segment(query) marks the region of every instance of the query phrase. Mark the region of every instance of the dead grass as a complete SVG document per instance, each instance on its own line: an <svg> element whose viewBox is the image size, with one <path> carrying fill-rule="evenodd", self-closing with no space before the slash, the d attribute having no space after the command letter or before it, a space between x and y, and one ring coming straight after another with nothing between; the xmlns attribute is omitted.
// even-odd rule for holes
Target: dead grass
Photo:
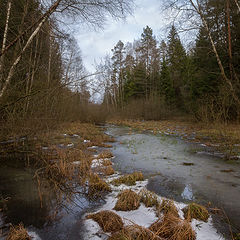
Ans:
<svg viewBox="0 0 240 240"><path fill-rule="evenodd" d="M146 207L151 207L155 206L158 207L159 205L158 199L156 194L153 192L149 191L146 189L142 189L139 193L141 203L142 201Z"/></svg>
<svg viewBox="0 0 240 240"><path fill-rule="evenodd" d="M183 209L185 219L189 220L190 222L193 218L199 220L206 222L208 221L209 215L208 211L205 207L195 203L190 203L188 206Z"/></svg>
<svg viewBox="0 0 240 240"><path fill-rule="evenodd" d="M151 225L149 229L160 237L165 239L172 240L194 240L196 239L196 235L191 226L189 222L185 220L181 220L181 219L171 214L167 214L161 219Z"/></svg>
<svg viewBox="0 0 240 240"><path fill-rule="evenodd" d="M103 150L98 156L99 159L112 158L113 156L114 155L110 152L112 151L107 150Z"/></svg>
<svg viewBox="0 0 240 240"><path fill-rule="evenodd" d="M112 232L120 231L123 227L123 222L120 216L119 216L115 213L111 211L104 210L97 213L86 216L87 219L91 219L97 222L104 232Z"/></svg>
<svg viewBox="0 0 240 240"><path fill-rule="evenodd" d="M159 206L157 206L157 216L160 217L162 212L165 215L170 214L176 217L179 217L178 211L173 201L171 200L165 199L164 198Z"/></svg>
<svg viewBox="0 0 240 240"><path fill-rule="evenodd" d="M118 194L117 198L118 198L117 202L114 208L114 210L121 211L129 211L138 209L140 205L140 199L139 195L135 192L131 190L127 189L129 190L124 190Z"/></svg>
<svg viewBox="0 0 240 240"><path fill-rule="evenodd" d="M112 166L108 166L104 168L104 175L109 176L114 174L115 172Z"/></svg>
<svg viewBox="0 0 240 240"><path fill-rule="evenodd" d="M91 173L89 176L88 194L89 197L99 197L102 193L107 192L111 192L111 189L109 185L96 174L95 173Z"/></svg>
<svg viewBox="0 0 240 240"><path fill-rule="evenodd" d="M7 236L6 240L31 240L31 238L28 234L27 230L24 228L23 224L20 224L16 226L12 226L10 229L10 231L8 235Z"/></svg>
<svg viewBox="0 0 240 240"><path fill-rule="evenodd" d="M135 224L136 225L132 225L124 227L121 231L114 233L110 238L109 236L108 240L164 240L158 236L148 229L141 226L139 226Z"/></svg>
<svg viewBox="0 0 240 240"><path fill-rule="evenodd" d="M104 159L102 163L103 166L111 166L112 164L112 162L110 160L106 159Z"/></svg>
<svg viewBox="0 0 240 240"><path fill-rule="evenodd" d="M113 180L111 183L116 186L118 186L122 184L129 185L127 186L135 185L136 183L136 181L143 181L144 179L143 174L140 172L133 172L135 173L125 175Z"/></svg>

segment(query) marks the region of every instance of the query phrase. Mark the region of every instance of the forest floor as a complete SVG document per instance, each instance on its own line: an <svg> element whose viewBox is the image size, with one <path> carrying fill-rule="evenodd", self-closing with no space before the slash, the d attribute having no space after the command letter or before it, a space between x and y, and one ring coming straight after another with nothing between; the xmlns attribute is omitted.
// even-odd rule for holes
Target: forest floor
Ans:
<svg viewBox="0 0 240 240"><path fill-rule="evenodd" d="M224 157L228 160L239 160L240 156L240 124L226 124L214 123L208 124L201 122L196 122L181 120L173 120L151 121L129 120L111 120L107 123L117 125L126 126L130 127L130 131L133 130L137 130L142 132L146 131L150 131L154 134L160 133L161 134L177 136L181 138L190 142L200 143L217 151L224 154Z"/></svg>

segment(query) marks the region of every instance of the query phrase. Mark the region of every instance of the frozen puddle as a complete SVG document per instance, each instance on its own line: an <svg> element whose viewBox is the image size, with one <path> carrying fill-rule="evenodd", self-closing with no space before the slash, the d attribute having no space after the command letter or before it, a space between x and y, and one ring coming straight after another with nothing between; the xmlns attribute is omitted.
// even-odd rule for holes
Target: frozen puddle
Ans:
<svg viewBox="0 0 240 240"><path fill-rule="evenodd" d="M135 186L127 186L123 184L118 187L111 185L112 189L112 193L108 194L105 200L106 202L103 206L96 211L97 212L103 210L110 210L116 213L122 218L125 225L136 224L147 228L153 223L157 221L156 213L154 208L149 208L145 207L145 205L141 203L140 207L136 210L130 211L117 211L113 210L114 207L117 201L117 196L119 192L126 189L130 189L138 193L140 191L146 187L148 182L146 179L145 181L138 181ZM213 227L212 222L212 218L210 217L207 223L193 219L192 222L192 226L196 233L196 240L222 240L224 239L221 235L217 233L217 230ZM102 240L107 240L111 234L109 233L105 233L96 222L91 219L85 219L85 217L88 213L84 217L84 222L85 230L83 239ZM183 203L174 202L179 212L180 217L183 218L183 213L181 209L187 205ZM116 174L111 177L107 178L106 181L109 182L116 178L120 175ZM158 196L160 202L162 197Z"/></svg>

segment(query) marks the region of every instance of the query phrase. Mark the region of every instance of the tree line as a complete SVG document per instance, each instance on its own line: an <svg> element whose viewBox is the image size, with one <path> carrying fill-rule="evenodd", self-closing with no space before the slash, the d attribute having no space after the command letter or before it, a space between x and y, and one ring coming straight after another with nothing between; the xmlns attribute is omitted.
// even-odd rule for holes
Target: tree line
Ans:
<svg viewBox="0 0 240 240"><path fill-rule="evenodd" d="M82 60L81 52L73 36L66 31L67 28L61 26L66 22L71 24L71 22L91 25L94 27L104 27L103 23L110 16L116 18L124 18L131 10L131 1L119 0L110 1L102 0L92 0L86 1L70 0L41 1L39 0L1 0L0 5L1 10L0 21L0 120L4 128L11 128L12 125L17 126L21 122L25 123L33 121L33 128L36 127L36 121L40 124L51 120L56 121L75 120L87 118L87 114L84 110L89 103L90 95L87 81L89 74L85 69Z"/></svg>
<svg viewBox="0 0 240 240"><path fill-rule="evenodd" d="M140 117L152 119L158 119L166 116L166 112L170 113L176 112L189 114L198 119L211 121L216 120L226 121L239 119L240 105L240 87L239 83L240 71L240 16L237 1L233 0L225 0L215 1L211 0L194 2L190 0L178 1L168 2L174 12L180 15L180 22L173 24L166 39L159 42L153 34L152 30L148 25L144 28L140 38L134 42L124 44L121 40L113 47L111 56L106 56L103 62L98 67L105 74L101 77L104 82L104 103L108 106L122 111L127 110L131 112L142 106L135 117ZM177 31L183 30L182 26L195 29L195 39L192 47L184 47Z"/></svg>

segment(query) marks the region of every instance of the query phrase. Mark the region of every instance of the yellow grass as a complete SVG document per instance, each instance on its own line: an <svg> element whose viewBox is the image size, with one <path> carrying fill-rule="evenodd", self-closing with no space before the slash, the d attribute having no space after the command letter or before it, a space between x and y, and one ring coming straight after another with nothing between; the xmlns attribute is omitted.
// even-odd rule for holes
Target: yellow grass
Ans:
<svg viewBox="0 0 240 240"><path fill-rule="evenodd" d="M111 211L104 210L97 213L86 216L87 219L91 219L97 222L104 232L115 232L121 230L123 227L123 222L120 216L119 216L115 213Z"/></svg>
<svg viewBox="0 0 240 240"><path fill-rule="evenodd" d="M179 217L178 211L173 201L171 200L165 199L164 198L159 206L157 206L157 216L160 217L162 212L164 214L166 214L164 215L170 214L174 216Z"/></svg>
<svg viewBox="0 0 240 240"><path fill-rule="evenodd" d="M104 192L110 192L111 190L110 186L96 174L92 173L91 173L89 177L88 194L89 197L98 197Z"/></svg>
<svg viewBox="0 0 240 240"><path fill-rule="evenodd" d="M114 174L115 172L113 168L111 167L113 166L108 166L104 168L104 175L109 176Z"/></svg>
<svg viewBox="0 0 240 240"><path fill-rule="evenodd" d="M11 227L9 234L7 236L6 240L31 240L31 238L28 234L27 230L24 228L23 224L18 224L20 225L13 227L15 226Z"/></svg>
<svg viewBox="0 0 240 240"><path fill-rule="evenodd" d="M194 218L195 219L200 220L206 222L208 221L209 215L208 211L205 207L195 203L190 203L188 206L183 209L185 219L186 219L190 221Z"/></svg>
<svg viewBox="0 0 240 240"><path fill-rule="evenodd" d="M122 184L129 185L129 186L137 184L136 183L136 181L143 181L144 179L143 174L140 172L133 172L135 173L125 175L113 180L111 183L116 186L118 186Z"/></svg>
<svg viewBox="0 0 240 240"><path fill-rule="evenodd" d="M183 220L171 214L168 214L163 217L163 219L159 219L158 221L151 225L149 229L159 236L159 237L170 240L194 240L196 239L196 235L191 226L189 222L185 220Z"/></svg>
<svg viewBox="0 0 240 240"><path fill-rule="evenodd" d="M152 192L147 190L148 189L142 189L139 193L141 203L142 201L146 207L154 207L152 206L158 207L159 204L158 199L156 194Z"/></svg>
<svg viewBox="0 0 240 240"><path fill-rule="evenodd" d="M129 211L138 209L140 205L140 198L138 194L131 190L125 190L121 192L120 192L117 197L118 199L116 204L114 208L114 210L121 211Z"/></svg>
<svg viewBox="0 0 240 240"><path fill-rule="evenodd" d="M135 224L136 225L132 225L124 227L121 231L114 233L110 238L109 236L108 240L164 240L158 236L148 229L141 226L139 226Z"/></svg>

